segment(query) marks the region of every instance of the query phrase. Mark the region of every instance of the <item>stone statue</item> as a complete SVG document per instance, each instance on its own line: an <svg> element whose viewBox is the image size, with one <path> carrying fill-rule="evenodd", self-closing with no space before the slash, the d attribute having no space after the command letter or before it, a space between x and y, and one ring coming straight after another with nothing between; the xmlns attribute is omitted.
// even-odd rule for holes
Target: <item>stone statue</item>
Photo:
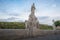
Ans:
<svg viewBox="0 0 60 40"><path fill-rule="evenodd" d="M34 13L35 13L35 8L36 10L34 3L33 4L31 7L31 14L29 16L28 22L26 19L25 24L26 28L30 29L31 28L38 28L39 23Z"/></svg>

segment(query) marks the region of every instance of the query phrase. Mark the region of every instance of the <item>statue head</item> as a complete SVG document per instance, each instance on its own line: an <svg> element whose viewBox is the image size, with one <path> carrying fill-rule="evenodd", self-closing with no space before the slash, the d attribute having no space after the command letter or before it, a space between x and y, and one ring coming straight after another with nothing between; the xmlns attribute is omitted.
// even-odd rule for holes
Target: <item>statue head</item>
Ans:
<svg viewBox="0 0 60 40"><path fill-rule="evenodd" d="M31 8L31 12L33 10L35 10L35 5L34 2Z"/></svg>

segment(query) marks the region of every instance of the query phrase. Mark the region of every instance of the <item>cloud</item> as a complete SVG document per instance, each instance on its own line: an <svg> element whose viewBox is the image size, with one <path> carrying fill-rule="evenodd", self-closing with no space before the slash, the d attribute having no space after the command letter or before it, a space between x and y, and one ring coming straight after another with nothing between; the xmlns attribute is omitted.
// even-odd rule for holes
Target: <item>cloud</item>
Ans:
<svg viewBox="0 0 60 40"><path fill-rule="evenodd" d="M24 21L20 19L15 17L9 17L11 18L4 19L0 19L0 22L22 22Z"/></svg>
<svg viewBox="0 0 60 40"><path fill-rule="evenodd" d="M38 19L40 23L52 25L52 21L53 19L56 20L60 20L60 5L59 1L51 0L40 0L36 1L38 0L35 0L31 1L33 0L25 1L19 1L15 0L17 1L5 1L2 3L1 1L0 6L0 21L23 21L28 20L29 16L29 14L32 12L30 10L32 9L30 9L33 2L35 3L35 5L36 9L35 14Z"/></svg>
<svg viewBox="0 0 60 40"><path fill-rule="evenodd" d="M12 17L10 18L4 19L0 19L0 21L6 22L13 21L17 18Z"/></svg>
<svg viewBox="0 0 60 40"><path fill-rule="evenodd" d="M50 17L47 16L44 16L40 17L36 17L41 20L44 20Z"/></svg>

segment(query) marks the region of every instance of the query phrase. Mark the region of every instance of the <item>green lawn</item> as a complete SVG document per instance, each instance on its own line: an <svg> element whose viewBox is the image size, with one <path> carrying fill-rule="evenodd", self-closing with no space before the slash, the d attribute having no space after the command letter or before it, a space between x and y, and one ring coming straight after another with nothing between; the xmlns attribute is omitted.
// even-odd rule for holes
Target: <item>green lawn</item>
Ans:
<svg viewBox="0 0 60 40"><path fill-rule="evenodd" d="M0 22L0 28L3 29L25 29L25 23L23 22ZM52 30L53 29L52 26L48 26L48 25L41 24L39 28L45 30Z"/></svg>
<svg viewBox="0 0 60 40"><path fill-rule="evenodd" d="M53 27L51 26L46 25L42 25L41 24L40 29L47 30L53 30Z"/></svg>
<svg viewBox="0 0 60 40"><path fill-rule="evenodd" d="M22 22L0 22L0 28L3 29L24 29L25 28L25 24Z"/></svg>

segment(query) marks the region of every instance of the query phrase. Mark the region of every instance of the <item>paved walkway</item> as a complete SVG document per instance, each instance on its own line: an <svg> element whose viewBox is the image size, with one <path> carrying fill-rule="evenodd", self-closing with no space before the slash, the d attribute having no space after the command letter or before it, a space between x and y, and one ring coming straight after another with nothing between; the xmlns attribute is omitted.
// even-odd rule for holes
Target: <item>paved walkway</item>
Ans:
<svg viewBox="0 0 60 40"><path fill-rule="evenodd" d="M58 35L50 35L42 37L38 37L32 38L20 39L23 40L60 40L60 34Z"/></svg>
<svg viewBox="0 0 60 40"><path fill-rule="evenodd" d="M60 31L56 31L58 33L54 35L52 34L52 35L39 36L39 37L35 37L33 38L32 36L31 38L24 38L24 39L19 38L21 37L21 32L24 31L23 29L12 29L12 30L11 29L8 30L8 29L5 29L3 30L3 29L0 29L0 40L60 40ZM48 31L48 30L44 30L44 31ZM25 32L24 32L24 35L25 35ZM43 31L43 30L42 31ZM51 31L52 31L52 30ZM59 33L58 32L59 32ZM17 35L18 34L18 35Z"/></svg>
<svg viewBox="0 0 60 40"><path fill-rule="evenodd" d="M60 34L58 35L53 35L41 36L28 38L21 39L20 37L15 35L13 36L4 37L0 37L0 40L60 40ZM14 37L16 38L13 38Z"/></svg>

